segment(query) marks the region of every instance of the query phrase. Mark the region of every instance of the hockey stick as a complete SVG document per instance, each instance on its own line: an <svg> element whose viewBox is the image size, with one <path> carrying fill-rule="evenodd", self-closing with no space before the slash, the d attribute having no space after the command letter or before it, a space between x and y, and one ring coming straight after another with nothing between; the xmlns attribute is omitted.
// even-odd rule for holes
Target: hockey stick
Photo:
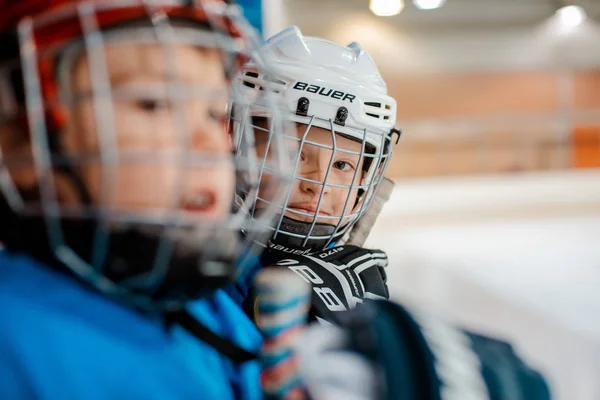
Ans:
<svg viewBox="0 0 600 400"><path fill-rule="evenodd" d="M350 232L346 244L362 247L381 212L385 204L390 198L394 188L394 182L388 178L384 177L380 183L373 199L367 211L357 222Z"/></svg>

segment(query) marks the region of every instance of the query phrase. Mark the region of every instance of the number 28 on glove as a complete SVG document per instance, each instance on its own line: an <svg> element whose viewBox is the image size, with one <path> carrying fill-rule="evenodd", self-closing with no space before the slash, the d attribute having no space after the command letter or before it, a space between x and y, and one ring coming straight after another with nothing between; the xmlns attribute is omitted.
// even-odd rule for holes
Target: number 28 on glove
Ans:
<svg viewBox="0 0 600 400"><path fill-rule="evenodd" d="M287 267L313 286L312 306L316 315L325 319L332 312L342 311L353 308L366 298L373 299L388 299L389 295L386 283L386 277L385 268L388 264L388 258L384 252L377 250L370 250L348 245L336 247L312 255L291 255L287 254L275 263L276 266Z"/></svg>

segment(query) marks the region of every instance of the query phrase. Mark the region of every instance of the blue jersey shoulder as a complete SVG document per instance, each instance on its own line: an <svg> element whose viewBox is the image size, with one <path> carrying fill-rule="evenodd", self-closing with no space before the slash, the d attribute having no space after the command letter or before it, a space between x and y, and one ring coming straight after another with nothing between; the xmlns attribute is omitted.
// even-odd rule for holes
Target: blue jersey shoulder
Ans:
<svg viewBox="0 0 600 400"><path fill-rule="evenodd" d="M238 274L234 283L227 286L224 290L229 296L238 306L242 306L250 294L252 286L257 274L263 267L258 256L251 255L247 255L238 260Z"/></svg>
<svg viewBox="0 0 600 400"><path fill-rule="evenodd" d="M205 343L197 340L178 327L167 329L161 321L144 316L85 287L73 279L50 270L25 256L0 251L0 375L0 398L68 399L73 398L100 399L129 398L160 399L234 398L242 396L250 399L260 399L259 368L256 362L236 366ZM209 299L197 301L189 306L189 311L208 327L251 351L259 348L261 339L255 327L239 308L225 293L218 292Z"/></svg>

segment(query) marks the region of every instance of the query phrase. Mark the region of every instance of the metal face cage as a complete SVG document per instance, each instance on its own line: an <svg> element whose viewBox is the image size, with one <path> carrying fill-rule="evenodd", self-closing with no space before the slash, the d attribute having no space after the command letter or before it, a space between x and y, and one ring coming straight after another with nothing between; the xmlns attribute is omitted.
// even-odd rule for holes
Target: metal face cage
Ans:
<svg viewBox="0 0 600 400"><path fill-rule="evenodd" d="M275 209L256 216L249 212L252 195L258 191L262 162L256 153L253 131L249 130L234 135L227 130L227 113L233 103L244 105L250 100L239 96L228 83L249 56L264 69L257 38L236 7L215 0L189 1L134 0L128 1L64 1L51 2L41 11L37 1L30 12L12 16L12 10L3 10L5 18L14 17L14 30L8 37L14 41L0 58L0 126L0 181L2 212L6 217L1 238L10 249L12 237L9 228L32 229L32 236L45 241L53 258L83 280L107 294L122 297L142 308L171 308L190 298L195 298L235 278L242 256L252 251L270 235ZM107 57L111 48L124 45L158 49L162 72L157 81L134 85L117 85L111 78L111 65ZM162 202L142 207L123 207L115 201L124 187L116 187L125 169L141 167L157 170L164 167L171 171L172 179ZM134 104L147 111L160 107L163 120L169 120L169 147L154 143L135 148L123 146L123 130L119 118L125 104ZM227 212L221 216L189 212L182 202L189 180L205 181L221 170L231 170L232 184L223 194L216 189L215 196L227 196ZM216 85L209 79L189 82L182 72L185 62L178 51L180 46L218 54L224 84ZM65 133L74 128L71 119L76 109L86 102L91 105L91 115L82 121L93 133L94 146L77 149L64 143ZM270 108L272 122L270 164L284 172L286 160L280 153L282 146L278 129L282 120L269 91L258 94ZM74 84L73 72L86 59L90 87L83 91ZM1 145L19 136L26 137L30 144L27 154L14 152ZM33 171L31 187L20 186L17 177L24 171ZM76 201L64 201L60 189L65 185L76 194ZM92 189L84 171L90 167L96 171L96 191ZM228 151L215 151L215 143L228 142ZM140 120L151 127L153 119L139 119L133 129L139 129ZM146 144L158 139L148 132ZM200 203L215 200L206 195ZM144 176L149 182L160 177ZM206 116L198 117L198 111L205 112ZM127 57L140 57L134 52Z"/></svg>
<svg viewBox="0 0 600 400"><path fill-rule="evenodd" d="M391 155L392 133L377 132L344 124L344 133L338 132L344 113L339 111L335 119L323 118L315 115L287 114L285 118L296 123L296 132L285 135L286 146L291 163L291 179L286 187L283 201L270 193L271 181L281 173L269 163L270 157L259 144L259 152L263 157L259 174L259 187L252 211L253 217L261 215L261 209L277 209L279 214L272 234L272 242L295 248L318 250L340 242L368 208L378 185L383 178ZM267 136L270 122L263 113L255 111L250 121L260 143L260 132Z"/></svg>

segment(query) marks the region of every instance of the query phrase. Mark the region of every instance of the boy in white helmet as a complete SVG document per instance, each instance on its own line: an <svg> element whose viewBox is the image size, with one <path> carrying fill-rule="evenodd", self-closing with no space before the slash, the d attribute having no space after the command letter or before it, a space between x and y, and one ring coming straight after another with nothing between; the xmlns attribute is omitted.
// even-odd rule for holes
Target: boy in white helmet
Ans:
<svg viewBox="0 0 600 400"><path fill-rule="evenodd" d="M271 291L262 287L257 301L250 296L248 313L259 311L258 322L266 339L263 378L263 385L274 398L298 398L297 389L302 386L295 377L302 381L309 398L380 399L503 399L522 398L544 400L550 398L548 387L542 376L523 362L508 343L457 328L417 310L389 302L385 279L386 255L381 252L344 245L348 233L368 208L385 171L395 136L396 102L387 95L387 89L373 61L359 44L353 43L346 47L318 38L304 37L297 27L291 27L267 40L263 50L274 75L263 75L250 64L243 69L235 87L247 94L271 90L278 95L296 126L296 134L288 137L294 174L283 203L277 202L274 189L270 184L280 173L270 162L270 114L261 104L236 109L235 118L250 116L263 163L259 188L250 211L256 217L269 205L281 210L268 250L261 258L262 265L289 268L313 286L312 316L335 324L312 324L292 349L287 347L302 321L298 316L299 302L292 299L295 288L290 285L286 298L285 280L273 279ZM244 299L244 285L252 280L248 278L232 294ZM349 311L365 299L374 299ZM279 304L272 299L283 297Z"/></svg>
<svg viewBox="0 0 600 400"><path fill-rule="evenodd" d="M395 129L396 115L396 101L387 94L387 88L371 58L357 42L344 46L320 38L304 37L297 27L290 27L269 39L263 48L267 61L274 73L270 76L258 73L253 62L246 65L236 83L238 90L247 95L269 89L284 103L287 118L296 125L296 134L288 136L293 173L283 204L272 204L276 194L269 183L281 173L269 165L269 114L260 104L235 110L235 117L250 116L257 140L258 151L265 154L258 192L251 212L255 217L268 206L276 206L280 211L268 248L261 260L263 266L292 263L291 268L314 286L313 316L332 320L334 312L353 308L365 298L378 299L388 298L385 270L388 258L383 252L342 245L353 226L366 211L383 176L391 154L393 141L400 132ZM233 294L242 302L253 277L252 271ZM236 129L247 129L240 123Z"/></svg>

